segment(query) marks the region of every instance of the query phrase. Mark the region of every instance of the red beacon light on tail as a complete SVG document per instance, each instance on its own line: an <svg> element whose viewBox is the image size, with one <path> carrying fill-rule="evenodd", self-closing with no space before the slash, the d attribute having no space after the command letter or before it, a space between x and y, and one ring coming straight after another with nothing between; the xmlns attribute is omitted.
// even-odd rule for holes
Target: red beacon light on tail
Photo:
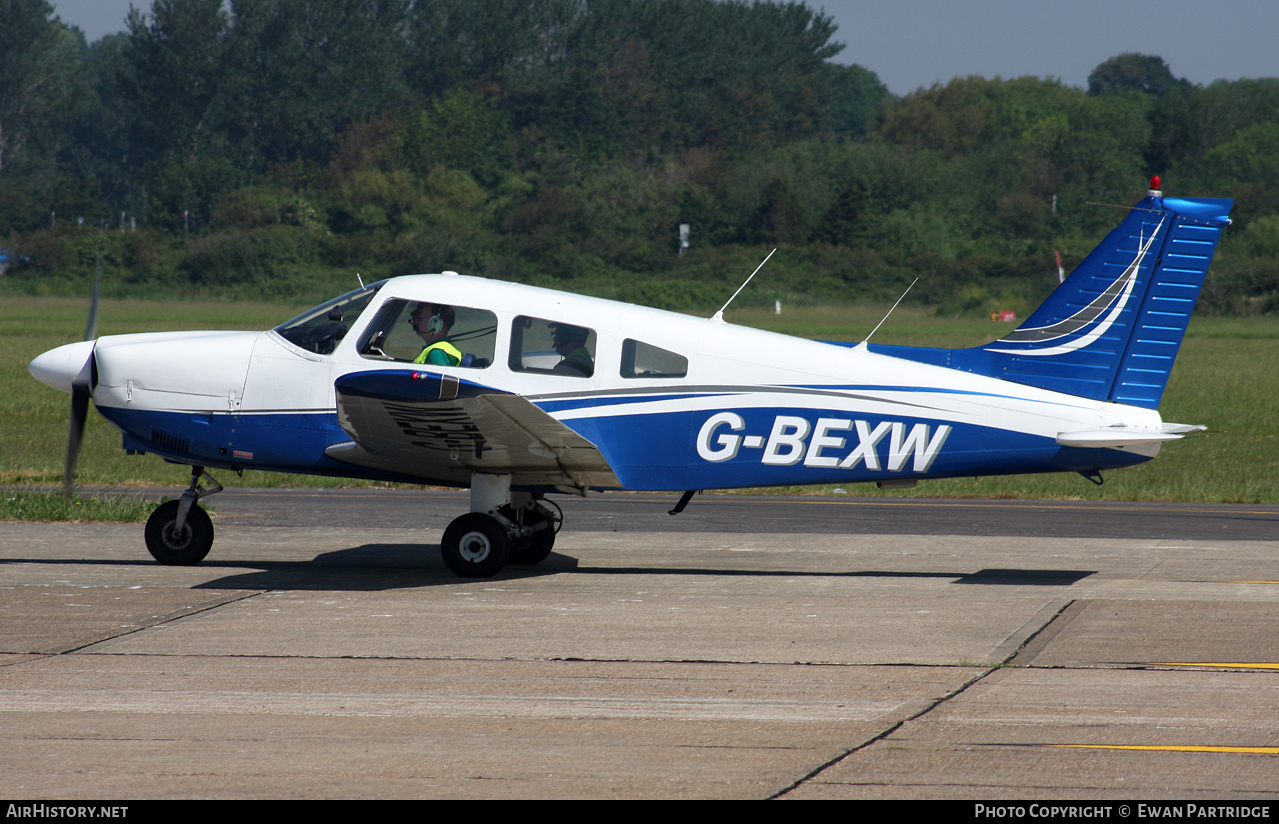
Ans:
<svg viewBox="0 0 1279 824"><path fill-rule="evenodd" d="M1161 196L1161 178L1157 175L1153 175L1150 180L1150 189L1148 193L1151 196Z"/></svg>

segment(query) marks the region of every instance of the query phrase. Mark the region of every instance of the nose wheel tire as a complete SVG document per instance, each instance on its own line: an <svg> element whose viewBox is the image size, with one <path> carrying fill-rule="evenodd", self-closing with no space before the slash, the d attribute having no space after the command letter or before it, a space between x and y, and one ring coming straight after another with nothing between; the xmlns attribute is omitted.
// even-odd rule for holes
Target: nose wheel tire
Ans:
<svg viewBox="0 0 1279 824"><path fill-rule="evenodd" d="M160 564L186 566L198 564L210 551L214 538L213 524L207 513L197 505L192 505L181 531L174 528L180 501L174 500L163 503L153 511L146 524L144 534L148 550Z"/></svg>
<svg viewBox="0 0 1279 824"><path fill-rule="evenodd" d="M467 513L454 520L445 531L441 544L442 557L446 565L459 577L478 578L492 577L506 565L510 556L511 547L505 527L495 519L485 513Z"/></svg>

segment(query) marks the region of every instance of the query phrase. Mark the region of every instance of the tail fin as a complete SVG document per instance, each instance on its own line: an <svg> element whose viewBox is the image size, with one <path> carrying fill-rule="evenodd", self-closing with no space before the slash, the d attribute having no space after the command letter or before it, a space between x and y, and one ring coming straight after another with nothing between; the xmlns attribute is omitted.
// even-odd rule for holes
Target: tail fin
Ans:
<svg viewBox="0 0 1279 824"><path fill-rule="evenodd" d="M1153 189L1019 328L993 343L971 349L950 351L943 361L947 366L1077 396L1150 408L1158 407L1200 290L1233 201L1228 199L1164 198L1158 189ZM871 347L887 354L939 363L938 352L913 358L903 347Z"/></svg>

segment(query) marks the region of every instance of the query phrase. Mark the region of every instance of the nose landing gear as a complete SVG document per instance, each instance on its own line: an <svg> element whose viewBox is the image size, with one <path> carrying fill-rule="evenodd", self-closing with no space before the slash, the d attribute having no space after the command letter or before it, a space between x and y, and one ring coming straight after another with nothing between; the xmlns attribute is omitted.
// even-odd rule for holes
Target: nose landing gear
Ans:
<svg viewBox="0 0 1279 824"><path fill-rule="evenodd" d="M193 465L190 484L179 500L162 503L152 513L147 521L144 532L145 542L150 553L160 564L186 566L198 564L210 551L214 538L213 525L208 515L196 502L201 498L222 491L223 487L201 467ZM207 489L198 485L202 477L212 485Z"/></svg>

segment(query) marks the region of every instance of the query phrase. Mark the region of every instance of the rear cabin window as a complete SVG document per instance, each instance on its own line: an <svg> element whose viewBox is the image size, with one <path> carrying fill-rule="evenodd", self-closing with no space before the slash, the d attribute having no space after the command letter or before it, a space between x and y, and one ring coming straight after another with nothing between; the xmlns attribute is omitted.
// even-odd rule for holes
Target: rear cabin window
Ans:
<svg viewBox="0 0 1279 824"><path fill-rule="evenodd" d="M551 320L521 316L516 318L513 324L509 366L513 371L553 374L577 377L591 377L594 372L596 337L594 330L584 327Z"/></svg>
<svg viewBox="0 0 1279 824"><path fill-rule="evenodd" d="M489 310L403 299L391 299L382 305L359 346L360 355L368 359L437 365L455 365L467 368L487 368L494 359L497 324L497 317Z"/></svg>
<svg viewBox="0 0 1279 824"><path fill-rule="evenodd" d="M621 378L682 378L687 375L688 361L684 356L641 341L627 339L623 342L621 365Z"/></svg>

